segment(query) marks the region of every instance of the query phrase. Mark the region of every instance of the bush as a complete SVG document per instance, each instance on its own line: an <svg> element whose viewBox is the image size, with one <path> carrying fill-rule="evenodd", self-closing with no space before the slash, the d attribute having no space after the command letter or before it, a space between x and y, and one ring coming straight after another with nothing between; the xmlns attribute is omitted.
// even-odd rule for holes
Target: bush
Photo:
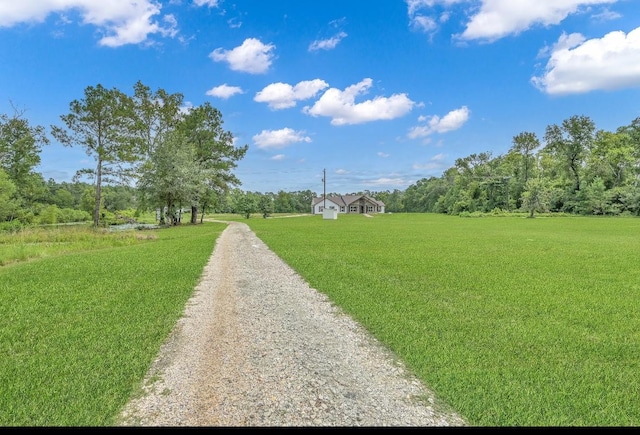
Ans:
<svg viewBox="0 0 640 435"><path fill-rule="evenodd" d="M24 225L18 220L13 219L15 220L10 221L0 222L0 233L16 233L20 231L24 228Z"/></svg>
<svg viewBox="0 0 640 435"><path fill-rule="evenodd" d="M42 209L38 217L37 223L42 224L56 224L58 221L58 214L59 208L55 205L49 205Z"/></svg>
<svg viewBox="0 0 640 435"><path fill-rule="evenodd" d="M58 222L63 223L81 222L85 222L91 220L91 215L83 210L78 210L70 208L64 208L58 210Z"/></svg>

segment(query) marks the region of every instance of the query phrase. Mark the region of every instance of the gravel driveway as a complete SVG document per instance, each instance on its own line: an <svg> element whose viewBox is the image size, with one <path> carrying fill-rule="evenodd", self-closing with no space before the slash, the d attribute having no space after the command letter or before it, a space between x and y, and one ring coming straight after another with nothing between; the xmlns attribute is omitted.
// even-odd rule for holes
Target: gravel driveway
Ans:
<svg viewBox="0 0 640 435"><path fill-rule="evenodd" d="M331 303L326 296L313 289L275 254L243 223L231 222L221 235L184 314L161 349L144 382L143 391L126 406L121 415L121 426L465 426L465 420L439 404L432 392L406 371L401 363L365 330Z"/></svg>

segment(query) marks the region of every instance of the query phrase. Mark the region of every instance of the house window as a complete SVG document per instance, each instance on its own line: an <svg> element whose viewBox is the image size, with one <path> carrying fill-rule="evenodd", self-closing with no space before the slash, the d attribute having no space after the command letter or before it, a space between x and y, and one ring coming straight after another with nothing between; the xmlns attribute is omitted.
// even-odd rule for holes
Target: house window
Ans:
<svg viewBox="0 0 640 435"><path fill-rule="evenodd" d="M358 210L357 205L351 205L349 211L352 212L357 212Z"/></svg>
<svg viewBox="0 0 640 435"><path fill-rule="evenodd" d="M341 206L340 209L341 212L345 212L345 207L343 206Z"/></svg>
<svg viewBox="0 0 640 435"><path fill-rule="evenodd" d="M367 212L373 212L373 206L367 206Z"/></svg>
<svg viewBox="0 0 640 435"><path fill-rule="evenodd" d="M320 212L323 212L324 208L323 206L320 206L319 209Z"/></svg>

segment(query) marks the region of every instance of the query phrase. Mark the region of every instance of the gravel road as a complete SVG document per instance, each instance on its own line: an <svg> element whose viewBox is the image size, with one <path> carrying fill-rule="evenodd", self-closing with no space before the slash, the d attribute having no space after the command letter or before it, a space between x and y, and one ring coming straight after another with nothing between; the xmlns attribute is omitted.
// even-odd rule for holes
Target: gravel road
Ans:
<svg viewBox="0 0 640 435"><path fill-rule="evenodd" d="M464 419L440 404L431 391L408 373L401 362L382 346L363 328L331 303L326 296L313 289L262 242L244 223L230 222L217 241L212 255L182 317L161 349L146 378L142 390L123 410L119 425L124 426L466 426Z"/></svg>

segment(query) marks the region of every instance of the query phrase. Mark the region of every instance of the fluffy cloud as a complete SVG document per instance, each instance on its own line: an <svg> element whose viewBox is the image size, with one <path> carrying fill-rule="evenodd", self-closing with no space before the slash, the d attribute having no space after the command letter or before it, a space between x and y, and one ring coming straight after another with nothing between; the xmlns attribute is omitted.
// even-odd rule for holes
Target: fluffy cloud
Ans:
<svg viewBox="0 0 640 435"><path fill-rule="evenodd" d="M217 62L223 61L228 63L230 68L235 71L240 71L255 74L265 73L269 68L272 63L274 56L272 52L276 46L272 44L263 44L260 40L253 38L247 38L241 45L230 50L226 50L222 48L218 48L211 52L209 56L211 59Z"/></svg>
<svg viewBox="0 0 640 435"><path fill-rule="evenodd" d="M217 0L194 0L194 3L198 6L207 6L211 8L212 7L218 7L219 5L219 1Z"/></svg>
<svg viewBox="0 0 640 435"><path fill-rule="evenodd" d="M640 86L640 26L626 34L621 31L610 32L600 39L593 39L587 40L580 34L562 35L551 50L544 74L540 76L534 76L531 80L534 85L543 92L550 94L568 94L583 93L598 89L603 90L609 90Z"/></svg>
<svg viewBox="0 0 640 435"><path fill-rule="evenodd" d="M278 130L262 130L262 132L253 136L254 143L261 149L279 149L284 148L292 144L302 142L311 142L311 138L304 136L304 131L296 131L290 128L285 128Z"/></svg>
<svg viewBox="0 0 640 435"><path fill-rule="evenodd" d="M341 40L345 38L348 35L342 31L330 38L322 40L316 40L311 43L308 49L309 51L326 50L330 50L335 48Z"/></svg>
<svg viewBox="0 0 640 435"><path fill-rule="evenodd" d="M315 96L318 92L329 86L327 83L319 79L315 79L310 81L302 81L294 86L280 82L271 84L266 87L255 95L254 101L267 103L270 108L275 110L289 108L295 106L297 101L308 99Z"/></svg>
<svg viewBox="0 0 640 435"><path fill-rule="evenodd" d="M441 118L436 115L429 117L420 117L418 121L427 121L427 125L416 126L409 130L408 137L412 139L429 136L434 133L444 133L458 129L464 125L469 118L470 112L466 106L462 106L461 108L451 111Z"/></svg>
<svg viewBox="0 0 640 435"><path fill-rule="evenodd" d="M206 91L206 95L214 97L222 98L223 99L227 99L237 94L243 94L242 88L233 86L228 86L225 82L225 84L218 86Z"/></svg>
<svg viewBox="0 0 640 435"><path fill-rule="evenodd" d="M513 34L517 34L528 29L537 24L546 26L558 24L571 14L578 12L582 6L596 5L614 3L619 0L556 0L552 1L530 0L482 0L479 11L472 16L463 33L457 36L461 39L466 40L481 39L492 41Z"/></svg>
<svg viewBox="0 0 640 435"><path fill-rule="evenodd" d="M458 40L479 40L493 41L509 35L522 33L535 25L547 26L560 24L567 16L580 12L593 5L603 5L615 3L619 0L491 0L406 0L410 26L415 29L428 33L433 33L439 28L439 24L448 21L454 5L463 5L470 17L465 29L461 34L455 35ZM605 10L598 15L601 19L615 17L615 13Z"/></svg>
<svg viewBox="0 0 640 435"><path fill-rule="evenodd" d="M449 18L450 14L447 8L457 3L462 3L469 0L405 0L407 6L407 10L410 26L417 30L427 33L434 33L438 28L440 23L446 22Z"/></svg>
<svg viewBox="0 0 640 435"><path fill-rule="evenodd" d="M70 11L77 11L82 18L82 23L97 26L105 35L99 41L100 45L112 47L116 47L128 44L136 44L148 41L149 35L156 34L167 37L174 37L177 33L177 23L173 15L166 15L162 17L161 22L153 19L160 14L161 4L147 0L132 1L112 0L58 0L56 1L0 1L0 26L9 27L22 22L43 22L51 13L62 13Z"/></svg>
<svg viewBox="0 0 640 435"><path fill-rule="evenodd" d="M402 116L411 111L415 103L408 98L406 94L395 94L390 97L379 97L359 103L355 103L355 97L366 92L372 85L372 81L369 77L356 84L348 87L344 91L334 88L328 89L314 105L305 107L302 112L314 116L326 116L332 118L331 125L358 124L373 121L394 119Z"/></svg>

